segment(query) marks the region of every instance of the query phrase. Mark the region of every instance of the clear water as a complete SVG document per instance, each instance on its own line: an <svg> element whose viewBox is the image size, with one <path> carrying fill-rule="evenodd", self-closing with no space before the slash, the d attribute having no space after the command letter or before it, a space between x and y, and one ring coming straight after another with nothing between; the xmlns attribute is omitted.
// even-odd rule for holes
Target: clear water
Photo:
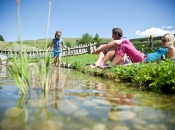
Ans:
<svg viewBox="0 0 175 130"><path fill-rule="evenodd" d="M145 92L133 87L129 87L128 84L119 84L103 78L92 77L70 69L61 69L61 73L65 76L64 80L59 79L56 83L56 87L51 88L51 91L46 95L43 94L41 88L31 87L31 92L27 95L22 95L15 83L3 66L0 73L0 130L175 130L175 104L174 106L175 97L172 95L155 94L150 92Z"/></svg>

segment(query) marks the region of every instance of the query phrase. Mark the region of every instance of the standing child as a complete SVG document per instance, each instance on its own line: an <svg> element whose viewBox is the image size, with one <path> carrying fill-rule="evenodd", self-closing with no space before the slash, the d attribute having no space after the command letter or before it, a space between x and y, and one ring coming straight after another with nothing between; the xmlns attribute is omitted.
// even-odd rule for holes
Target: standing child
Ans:
<svg viewBox="0 0 175 130"><path fill-rule="evenodd" d="M62 46L68 50L69 50L68 47L67 48L64 44L64 40L62 39L61 38L62 32L60 31L56 31L55 36L55 37L56 38L52 39L52 43L48 48L47 50L49 50L53 47L51 46L54 46L54 65L55 67L58 60L58 67L60 67L62 52Z"/></svg>

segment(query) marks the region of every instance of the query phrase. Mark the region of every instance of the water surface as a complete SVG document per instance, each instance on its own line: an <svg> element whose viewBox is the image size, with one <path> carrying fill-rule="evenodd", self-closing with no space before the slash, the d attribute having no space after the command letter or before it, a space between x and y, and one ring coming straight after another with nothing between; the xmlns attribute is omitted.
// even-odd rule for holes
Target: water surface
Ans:
<svg viewBox="0 0 175 130"><path fill-rule="evenodd" d="M41 88L31 86L31 92L26 95L22 95L9 73L5 68L1 66L0 79L0 129L5 130L40 130L38 129L47 130L175 130L175 104L174 106L175 97L171 95L157 94L150 92L145 92L133 87L130 87L126 84L121 84L113 82L104 78L92 77L70 69L64 69L62 68L60 72L64 79L61 77L57 80L55 85L47 95L43 95Z"/></svg>

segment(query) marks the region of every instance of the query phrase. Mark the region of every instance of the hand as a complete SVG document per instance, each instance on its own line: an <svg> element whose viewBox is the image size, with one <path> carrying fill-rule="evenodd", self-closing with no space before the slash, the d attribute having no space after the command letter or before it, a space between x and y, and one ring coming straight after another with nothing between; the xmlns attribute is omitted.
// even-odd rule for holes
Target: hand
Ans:
<svg viewBox="0 0 175 130"><path fill-rule="evenodd" d="M71 51L69 50L71 49L67 48L68 51Z"/></svg>
<svg viewBox="0 0 175 130"><path fill-rule="evenodd" d="M49 48L45 51L49 51L51 49Z"/></svg>
<svg viewBox="0 0 175 130"><path fill-rule="evenodd" d="M104 45L100 45L95 51L95 53L98 53L102 51L104 47Z"/></svg>

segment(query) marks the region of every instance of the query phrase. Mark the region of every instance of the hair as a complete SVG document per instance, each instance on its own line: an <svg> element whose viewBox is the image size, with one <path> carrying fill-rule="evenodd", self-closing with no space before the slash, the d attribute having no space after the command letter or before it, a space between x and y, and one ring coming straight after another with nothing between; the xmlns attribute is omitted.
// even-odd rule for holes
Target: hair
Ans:
<svg viewBox="0 0 175 130"><path fill-rule="evenodd" d="M112 30L113 34L116 34L114 35L118 34L119 37L123 37L123 31L119 28L113 28Z"/></svg>
<svg viewBox="0 0 175 130"><path fill-rule="evenodd" d="M167 47L173 47L174 46L175 48L175 36L173 34L169 33L165 34L162 36L165 37L168 42L167 43Z"/></svg>
<svg viewBox="0 0 175 130"><path fill-rule="evenodd" d="M61 31L56 31L55 35L55 39L56 38L57 33L63 34L62 33Z"/></svg>

